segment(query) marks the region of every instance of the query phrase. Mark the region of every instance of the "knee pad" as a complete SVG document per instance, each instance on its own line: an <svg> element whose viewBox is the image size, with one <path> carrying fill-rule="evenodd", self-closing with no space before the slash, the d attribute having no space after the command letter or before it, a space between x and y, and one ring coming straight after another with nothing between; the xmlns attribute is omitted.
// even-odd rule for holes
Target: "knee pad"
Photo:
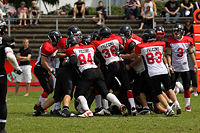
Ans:
<svg viewBox="0 0 200 133"><path fill-rule="evenodd" d="M41 98L48 98L48 94L49 95L47 92L43 92L41 96L43 97Z"/></svg>

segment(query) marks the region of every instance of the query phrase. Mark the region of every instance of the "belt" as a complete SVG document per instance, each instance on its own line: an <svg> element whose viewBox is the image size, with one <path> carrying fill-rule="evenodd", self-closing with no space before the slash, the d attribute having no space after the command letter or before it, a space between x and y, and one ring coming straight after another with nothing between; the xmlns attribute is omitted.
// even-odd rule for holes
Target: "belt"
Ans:
<svg viewBox="0 0 200 133"><path fill-rule="evenodd" d="M108 64L110 64L114 63L123 62L123 60L119 60L121 61L115 61Z"/></svg>

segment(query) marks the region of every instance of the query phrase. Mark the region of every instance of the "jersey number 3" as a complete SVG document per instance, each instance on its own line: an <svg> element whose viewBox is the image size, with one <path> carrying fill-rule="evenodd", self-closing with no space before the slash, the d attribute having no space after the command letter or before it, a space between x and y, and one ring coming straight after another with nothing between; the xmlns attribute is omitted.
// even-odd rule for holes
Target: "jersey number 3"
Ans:
<svg viewBox="0 0 200 133"><path fill-rule="evenodd" d="M146 54L146 56L148 64L152 64L151 65L155 63L156 60L157 63L161 63L162 61L162 53L160 51L156 51L158 52L155 52L155 56L152 52ZM154 58L155 58L157 57L157 58L155 61Z"/></svg>
<svg viewBox="0 0 200 133"><path fill-rule="evenodd" d="M183 48L179 48L176 50L180 53L176 55L179 57L182 57L183 55Z"/></svg>

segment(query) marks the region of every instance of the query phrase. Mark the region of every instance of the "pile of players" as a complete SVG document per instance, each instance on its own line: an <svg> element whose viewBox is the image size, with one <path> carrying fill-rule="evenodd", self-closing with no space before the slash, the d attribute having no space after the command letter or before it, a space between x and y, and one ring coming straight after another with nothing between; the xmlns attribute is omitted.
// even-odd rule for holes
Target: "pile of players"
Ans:
<svg viewBox="0 0 200 133"><path fill-rule="evenodd" d="M197 70L196 60L192 48L194 44L192 38L184 35L184 26L178 23L172 27L172 37L164 39L165 33L163 27L158 25L153 29L148 29L143 32L142 38L132 33L132 28L128 25L121 26L118 35L112 34L108 27L103 27L99 30L87 36L82 37L80 29L74 25L67 29L68 38L62 38L61 33L55 30L50 31L48 35L49 40L44 43L40 48L38 60L34 69L34 72L44 90L34 107L35 111L32 116L39 116L44 112L48 113L47 108L54 104L51 114L58 114L65 117L76 116L69 112L69 106L74 93L76 110L80 113L77 117L91 117L94 115L108 115L121 113L124 117L130 114L134 116L141 115L151 114L151 110L157 113L165 113L166 116L173 116L175 109L177 114L181 114L181 108L179 103L173 90L174 86L179 74L181 75L183 82L184 89L185 107L185 111L191 111L190 106L190 78L187 57L188 53L194 63L194 70ZM56 77L54 96L47 100L49 94L53 92L53 82L50 73ZM90 106L95 99L95 112L90 111ZM53 68L52 65L58 57L60 61ZM161 90L161 83L164 85L165 92ZM60 106L63 100L63 108L61 111ZM165 49L167 49L167 60L165 56ZM159 106L159 101L164 107ZM110 89L114 93L109 93Z"/></svg>

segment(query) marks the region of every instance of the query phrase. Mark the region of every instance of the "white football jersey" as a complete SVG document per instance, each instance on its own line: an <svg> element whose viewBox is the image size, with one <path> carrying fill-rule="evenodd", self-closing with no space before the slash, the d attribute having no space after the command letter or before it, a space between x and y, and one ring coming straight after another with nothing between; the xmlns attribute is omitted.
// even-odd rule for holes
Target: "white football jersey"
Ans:
<svg viewBox="0 0 200 133"><path fill-rule="evenodd" d="M191 37L187 36L183 36L180 40L177 40L177 39L173 37L169 37L168 40L168 47L170 47L172 52L172 64L170 64L174 67L175 71L174 69L175 72L180 72L189 71L188 61L187 56L187 51L190 46L193 45L193 39Z"/></svg>

